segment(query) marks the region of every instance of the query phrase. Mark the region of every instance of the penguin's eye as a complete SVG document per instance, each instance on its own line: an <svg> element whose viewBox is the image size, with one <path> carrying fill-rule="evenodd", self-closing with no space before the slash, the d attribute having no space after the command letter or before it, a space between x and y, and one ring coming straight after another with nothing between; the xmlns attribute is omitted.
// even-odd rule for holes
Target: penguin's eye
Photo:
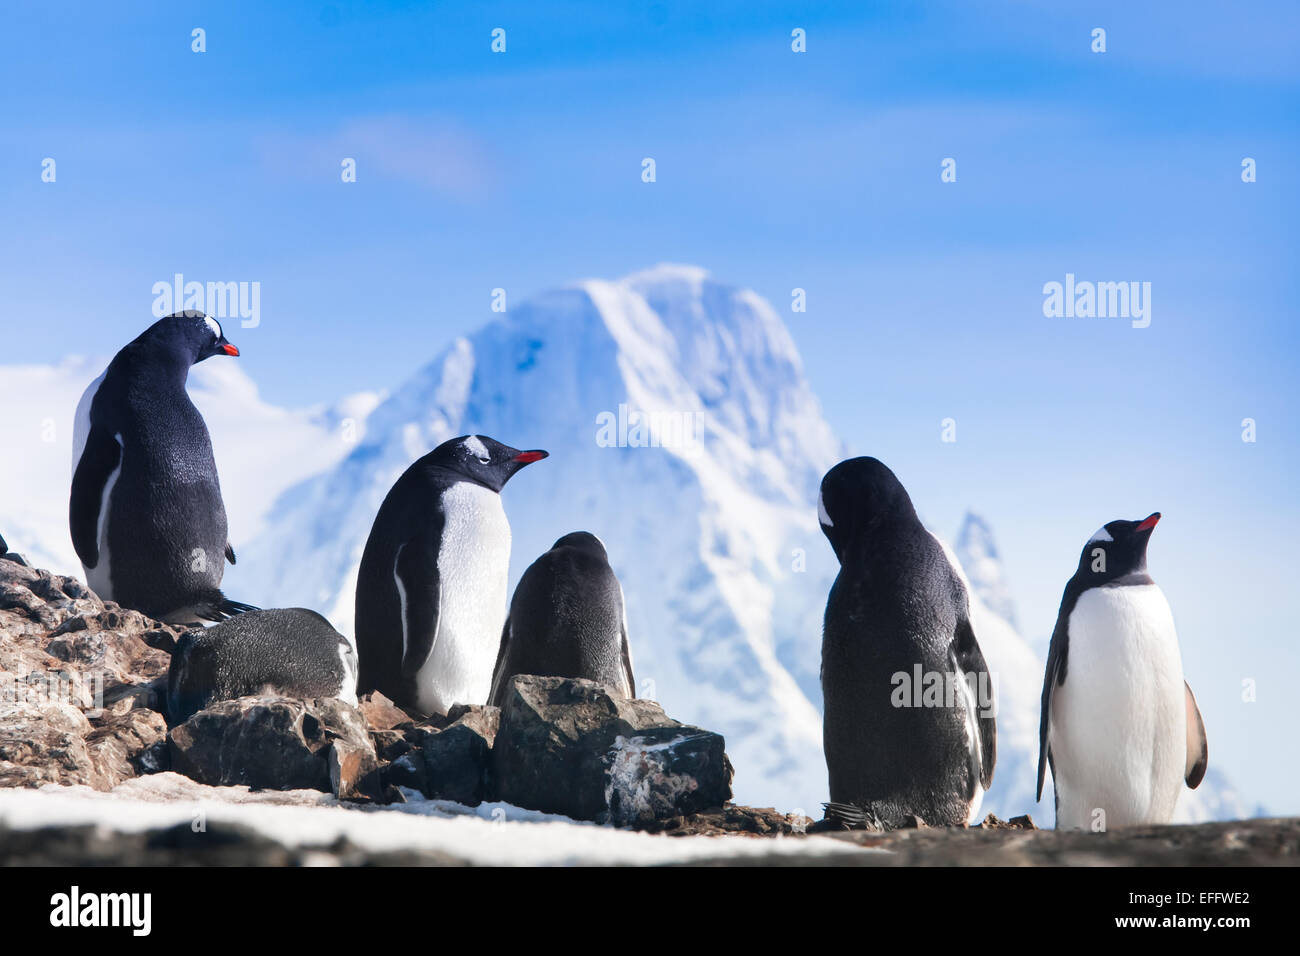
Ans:
<svg viewBox="0 0 1300 956"><path fill-rule="evenodd" d="M486 456L479 456L478 459L479 462L486 465L486 464L490 463L490 457Z"/></svg>

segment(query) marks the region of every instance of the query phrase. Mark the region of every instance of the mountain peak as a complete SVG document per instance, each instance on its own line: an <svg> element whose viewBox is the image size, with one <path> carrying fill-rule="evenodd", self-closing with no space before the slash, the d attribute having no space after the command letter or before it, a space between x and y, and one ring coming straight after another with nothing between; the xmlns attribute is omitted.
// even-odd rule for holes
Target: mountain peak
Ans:
<svg viewBox="0 0 1300 956"><path fill-rule="evenodd" d="M1005 578L1004 571L991 527L984 518L972 512L966 512L957 540L956 553L973 589L986 606L1018 630L1015 605Z"/></svg>

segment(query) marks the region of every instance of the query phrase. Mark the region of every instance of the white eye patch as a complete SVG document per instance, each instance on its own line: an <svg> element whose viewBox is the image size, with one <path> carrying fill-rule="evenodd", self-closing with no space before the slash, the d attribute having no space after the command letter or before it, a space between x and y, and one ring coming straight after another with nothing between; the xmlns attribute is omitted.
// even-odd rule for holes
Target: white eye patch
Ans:
<svg viewBox="0 0 1300 956"><path fill-rule="evenodd" d="M1103 525L1089 540L1088 543L1099 542L1108 542L1113 541L1113 538Z"/></svg>
<svg viewBox="0 0 1300 956"><path fill-rule="evenodd" d="M829 527L833 527L833 523L828 514L825 508L822 494L819 490L818 505L818 518L820 523L824 526Z"/></svg>
<svg viewBox="0 0 1300 956"><path fill-rule="evenodd" d="M220 339L223 334L221 327L215 319L209 316L205 315L204 320L216 338Z"/></svg>
<svg viewBox="0 0 1300 956"><path fill-rule="evenodd" d="M463 441L463 446L473 455L480 458L489 458L490 454L487 448L477 436L470 436Z"/></svg>

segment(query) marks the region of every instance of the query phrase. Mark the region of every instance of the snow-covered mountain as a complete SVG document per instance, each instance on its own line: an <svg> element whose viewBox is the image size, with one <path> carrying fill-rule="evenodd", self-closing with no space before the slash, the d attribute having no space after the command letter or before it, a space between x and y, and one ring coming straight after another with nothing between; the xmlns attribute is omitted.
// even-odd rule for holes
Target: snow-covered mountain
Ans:
<svg viewBox="0 0 1300 956"><path fill-rule="evenodd" d="M546 447L552 458L520 474L503 493L514 533L513 578L564 532L587 529L603 538L625 589L639 688L676 716L724 732L736 771L737 800L814 811L826 796L819 688L821 614L837 564L816 523L814 502L820 477L846 453L827 425L788 333L771 307L754 293L717 283L696 267L662 266L613 282L591 280L545 294L451 346L370 414L364 439L338 466L285 492L264 534L241 554L242 598L270 604L302 603L321 607L342 628L351 630L356 570L371 522L386 491L411 461L448 437L480 431L519 447ZM1041 662L1005 620L980 605L980 638L995 671L1001 706L999 768L987 806L999 814L1024 812L1032 802Z"/></svg>
<svg viewBox="0 0 1300 956"><path fill-rule="evenodd" d="M583 528L603 538L623 584L640 692L658 698L671 714L726 733L739 798L813 811L826 790L819 711L808 693L818 679L820 614L834 564L810 508L821 476L841 452L805 379L794 344L773 310L754 293L713 283L700 269L665 266L617 282L589 281L545 294L448 348L370 414L364 439L337 467L286 492L264 534L240 555L249 580L263 589L239 592L254 601L313 604L350 632L356 571L371 522L386 491L412 460L456 434L482 432L519 447L546 447L553 457L519 474L503 492L514 536L513 578L562 534Z"/></svg>
<svg viewBox="0 0 1300 956"><path fill-rule="evenodd" d="M772 308L755 293L716 282L698 267L664 265L614 282L590 280L544 294L452 344L390 395L355 395L332 407L290 411L264 403L237 363L212 359L193 369L189 388L212 433L239 563L225 574L228 594L264 606L304 605L317 608L350 634L357 566L373 518L386 491L409 464L448 437L479 431L521 448L548 448L552 457L520 473L503 492L513 531L512 581L560 535L583 528L601 536L624 586L639 693L660 700L671 715L724 733L734 766L737 800L816 814L827 793L821 734L819 670L822 611L837 564L816 523L816 491L823 472L847 454L826 423L789 334ZM1 367L9 412L0 422L0 447L15 457L0 473L0 532L38 564L77 574L66 518L71 422L78 397L107 361L71 359L56 367ZM1027 812L1051 825L1050 785L1041 805L1034 805L1039 700L1046 642L1027 642L1016 629L1014 604L988 522L968 514L955 549L969 579L977 635L993 673L998 709L998 764L984 808L1005 817ZM1214 767L1199 790L1180 799L1179 819L1191 820L1251 815Z"/></svg>

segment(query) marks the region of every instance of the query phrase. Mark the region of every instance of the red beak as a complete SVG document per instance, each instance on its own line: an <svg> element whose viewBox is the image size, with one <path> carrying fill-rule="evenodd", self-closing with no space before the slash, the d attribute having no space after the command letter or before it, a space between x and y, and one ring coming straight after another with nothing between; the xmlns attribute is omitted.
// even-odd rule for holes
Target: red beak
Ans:
<svg viewBox="0 0 1300 956"><path fill-rule="evenodd" d="M511 460L523 464L528 464L548 457L548 452L540 450L522 451Z"/></svg>
<svg viewBox="0 0 1300 956"><path fill-rule="evenodd" d="M1158 512L1149 516L1140 523L1135 530L1138 532L1153 530L1162 515Z"/></svg>
<svg viewBox="0 0 1300 956"><path fill-rule="evenodd" d="M231 343L226 343L221 346L221 350L226 354L230 356L239 356L240 354L239 349Z"/></svg>

